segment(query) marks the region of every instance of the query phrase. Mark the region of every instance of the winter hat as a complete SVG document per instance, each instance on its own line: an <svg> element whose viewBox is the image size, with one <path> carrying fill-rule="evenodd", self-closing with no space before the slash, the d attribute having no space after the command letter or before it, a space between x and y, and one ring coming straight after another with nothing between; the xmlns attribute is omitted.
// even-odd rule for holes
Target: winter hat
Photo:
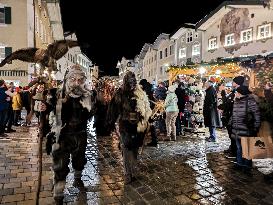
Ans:
<svg viewBox="0 0 273 205"><path fill-rule="evenodd" d="M249 87L245 86L242 85L240 86L235 90L242 95L246 95L251 94L251 93L248 88Z"/></svg>
<svg viewBox="0 0 273 205"><path fill-rule="evenodd" d="M239 86L243 85L244 81L244 77L242 76L238 76L234 78L233 81L234 82L238 85L241 85Z"/></svg>
<svg viewBox="0 0 273 205"><path fill-rule="evenodd" d="M170 86L169 85L168 91L171 92L175 92L175 91L177 87L177 85L175 84Z"/></svg>

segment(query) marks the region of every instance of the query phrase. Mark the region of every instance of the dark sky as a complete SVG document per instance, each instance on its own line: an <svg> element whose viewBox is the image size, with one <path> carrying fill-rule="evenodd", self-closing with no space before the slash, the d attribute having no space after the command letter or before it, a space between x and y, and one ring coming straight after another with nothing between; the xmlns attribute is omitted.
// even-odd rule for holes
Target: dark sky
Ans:
<svg viewBox="0 0 273 205"><path fill-rule="evenodd" d="M117 73L116 65L123 55L127 58L132 58L139 53L144 43L153 43L157 36L161 33L168 33L172 34L178 30L183 23L196 23L211 11L217 7L224 0L200 0L196 1L192 0L170 1L150 1L152 0L127 1L124 3L120 1L112 1L110 6L108 1L80 0L74 1L60 0L64 31L75 31L80 42L85 42L91 46L87 49L82 49L85 54L95 63L100 66L103 75L107 74L112 75Z"/></svg>

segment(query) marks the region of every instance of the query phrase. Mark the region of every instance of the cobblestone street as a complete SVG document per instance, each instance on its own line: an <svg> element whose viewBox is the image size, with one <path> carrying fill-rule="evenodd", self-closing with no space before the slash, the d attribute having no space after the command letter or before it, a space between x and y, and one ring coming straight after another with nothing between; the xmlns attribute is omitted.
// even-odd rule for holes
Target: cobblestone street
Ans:
<svg viewBox="0 0 273 205"><path fill-rule="evenodd" d="M219 143L209 143L204 141L204 137L191 134L178 138L178 142L160 142L158 148L145 147L144 151L139 159L139 174L136 181L129 185L124 185L123 178L122 157L118 147L117 137L97 137L90 134L86 153L88 160L82 179L87 189L81 190L73 186L73 174L69 174L65 191L65 204L88 204L92 205L99 204L152 204L156 205L167 204L173 205L178 204L243 204L262 205L273 204L273 185L264 183L262 174L254 169L252 177L239 172L232 169L232 163L224 157L223 151L230 145L225 132L218 131ZM0 157L1 161L0 174L0 204L25 204L29 205L34 204L38 200L41 205L54 203L52 196L52 183L53 173L51 169L51 158L43 152L43 169L39 199L40 200L36 199L38 182L38 152L37 127L18 127L16 133L8 134L7 138L0 138Z"/></svg>

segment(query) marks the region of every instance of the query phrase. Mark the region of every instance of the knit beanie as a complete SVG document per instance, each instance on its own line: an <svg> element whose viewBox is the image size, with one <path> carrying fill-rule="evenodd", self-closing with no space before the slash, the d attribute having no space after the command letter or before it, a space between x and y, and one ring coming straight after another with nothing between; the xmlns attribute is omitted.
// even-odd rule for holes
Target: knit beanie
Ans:
<svg viewBox="0 0 273 205"><path fill-rule="evenodd" d="M241 85L239 86L243 85L244 81L244 77L242 76L238 76L234 78L233 81L234 82L238 85Z"/></svg>

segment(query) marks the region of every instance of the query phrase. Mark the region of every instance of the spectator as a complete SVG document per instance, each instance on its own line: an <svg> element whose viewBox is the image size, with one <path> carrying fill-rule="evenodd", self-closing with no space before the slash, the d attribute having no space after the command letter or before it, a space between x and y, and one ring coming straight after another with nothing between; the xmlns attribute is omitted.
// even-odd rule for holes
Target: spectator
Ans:
<svg viewBox="0 0 273 205"><path fill-rule="evenodd" d="M16 95L13 97L12 102L12 106L14 113L14 126L19 126L19 123L18 122L20 117L20 113L22 109L22 102L20 92L20 88L18 87L16 87Z"/></svg>
<svg viewBox="0 0 273 205"><path fill-rule="evenodd" d="M217 104L217 94L215 89L213 86L213 82L211 81L207 81L205 85L206 87L206 94L204 102L203 112L204 118L204 125L209 128L210 136L211 137L206 138L206 141L211 142L216 142L216 135L215 131L217 126L218 128L220 124L219 113L218 115Z"/></svg>
<svg viewBox="0 0 273 205"><path fill-rule="evenodd" d="M228 150L225 150L226 157L229 158L236 158L237 154L236 156L237 147L236 144L235 139L231 137L232 131L231 125L228 123L230 120L232 115L233 107L234 102L235 94L236 89L244 83L244 77L242 76L238 76L234 78L232 84L232 90L228 93L227 94L225 98L223 95L223 103L221 107L219 109L223 110L222 111L222 115L221 119L224 127L226 127L228 132L229 137L231 141L231 142L230 146Z"/></svg>
<svg viewBox="0 0 273 205"><path fill-rule="evenodd" d="M235 138L236 143L237 147L237 156L236 158L237 162L235 166L236 169L243 169L248 174L252 167L252 160L244 159L242 155L241 137L256 137L260 126L260 113L258 105L248 88L247 86L239 86L236 90L231 121L232 131L232 137Z"/></svg>
<svg viewBox="0 0 273 205"><path fill-rule="evenodd" d="M173 85L169 87L167 96L165 100L166 116L166 120L167 136L167 140L172 140L176 141L176 128L175 124L177 116L179 111L177 103L178 101L175 91L177 87L176 85ZM171 135L172 133L172 137Z"/></svg>
<svg viewBox="0 0 273 205"><path fill-rule="evenodd" d="M16 132L16 130L12 129L12 126L14 121L14 117L12 105L12 100L13 96L17 93L13 92L13 88L10 83L7 89L6 94L8 95L7 99L8 103L8 110L5 124L7 128L8 129L4 132L8 133L12 132Z"/></svg>
<svg viewBox="0 0 273 205"><path fill-rule="evenodd" d="M6 91L5 82L4 80L0 80L0 135L1 137L5 137L6 135L4 133L5 129L6 115L7 117L8 106L7 97L8 97L6 93L4 92Z"/></svg>
<svg viewBox="0 0 273 205"><path fill-rule="evenodd" d="M155 91L155 98L158 100L165 100L167 93L166 95L167 90L165 86L164 82L160 82L156 90Z"/></svg>

